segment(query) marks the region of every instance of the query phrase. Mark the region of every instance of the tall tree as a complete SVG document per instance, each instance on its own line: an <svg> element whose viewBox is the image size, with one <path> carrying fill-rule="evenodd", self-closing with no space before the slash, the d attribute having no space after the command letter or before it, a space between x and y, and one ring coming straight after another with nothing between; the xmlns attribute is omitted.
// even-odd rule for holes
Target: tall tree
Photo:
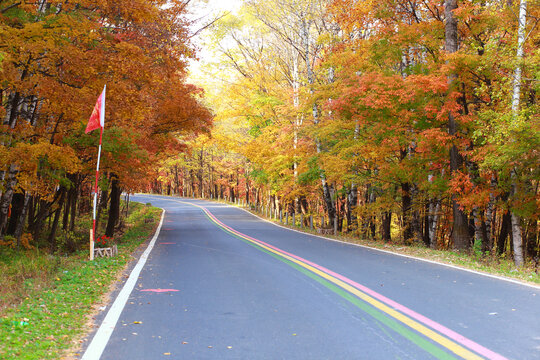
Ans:
<svg viewBox="0 0 540 360"><path fill-rule="evenodd" d="M456 194L452 194L452 205L453 221L452 236L454 249L465 250L470 247L470 242L468 230L468 219L457 200ZM458 36L458 26L456 17L454 11L458 8L457 4L457 0L445 0L444 4L445 12L445 51L450 54L457 52L459 47ZM463 163L462 157L454 141L450 149L450 170L453 176L460 169ZM455 116L452 112L448 112L448 133L455 138L458 133L458 125L456 121ZM456 75L449 75L448 80L451 92L455 86Z"/></svg>
<svg viewBox="0 0 540 360"><path fill-rule="evenodd" d="M527 10L527 0L521 0L519 8L518 29L517 40L517 51L516 56L517 64L514 72L512 98L512 115L515 119L519 114L521 90L521 75L522 71L521 66L521 62L523 58L523 46L525 39L526 20ZM523 253L523 240L522 235L521 220L518 214L513 210L511 215L512 231L512 237L514 252L514 261L517 266L522 266L524 262ZM512 184L512 192L516 195L517 189L515 169L512 172L512 176L514 180Z"/></svg>

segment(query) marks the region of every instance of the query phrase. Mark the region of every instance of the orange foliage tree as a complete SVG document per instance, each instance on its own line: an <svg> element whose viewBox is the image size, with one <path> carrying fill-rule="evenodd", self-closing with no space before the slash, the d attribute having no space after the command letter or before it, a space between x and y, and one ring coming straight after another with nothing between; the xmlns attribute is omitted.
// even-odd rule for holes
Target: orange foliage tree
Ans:
<svg viewBox="0 0 540 360"><path fill-rule="evenodd" d="M195 55L189 41L184 1L78 1L71 3L59 3L42 0L37 2L22 1L3 1L0 18L1 76L2 123L0 148L2 176L0 206L0 235L14 235L19 239L26 222L35 239L40 239L45 219L53 217L46 242L53 251L56 247L55 234L63 211L63 230L73 230L76 209L85 210L87 200L80 202L82 193L88 195L96 158L97 134L84 135L83 131L97 96L104 84L108 86L102 167L104 175L100 185L103 191L102 206L106 205L111 190L111 207L118 208L120 189L131 190L140 188L151 179L157 168L155 162L182 148L175 135L203 131L211 126L211 113L201 103L201 90L186 83L187 60ZM113 211L109 213L107 235L111 236L119 216Z"/></svg>

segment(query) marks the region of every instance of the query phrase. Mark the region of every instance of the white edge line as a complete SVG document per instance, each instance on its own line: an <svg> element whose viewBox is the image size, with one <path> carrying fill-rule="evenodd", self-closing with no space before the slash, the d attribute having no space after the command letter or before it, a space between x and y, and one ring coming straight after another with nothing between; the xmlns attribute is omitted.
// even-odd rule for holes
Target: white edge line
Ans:
<svg viewBox="0 0 540 360"><path fill-rule="evenodd" d="M150 253L153 248L162 226L165 214L165 209L161 209L163 210L160 222L154 236L134 267L128 279L119 293L93 338L85 352L81 360L99 360L118 321L120 315L136 283L140 273L145 264Z"/></svg>
<svg viewBox="0 0 540 360"><path fill-rule="evenodd" d="M239 206L203 199L192 199L197 200L220 204L230 207L240 209L262 220L278 227L310 236L316 237L325 240L355 246L388 254L433 264L442 266L475 274L524 286L539 290L540 290L540 286L505 277L487 273L454 265L427 259L416 257L410 255L402 254L365 245L343 241L305 232L287 227L273 221L271 221L251 212L244 208ZM173 201L181 201L174 198L165 196L161 199ZM159 195L137 194L140 196L161 196Z"/></svg>

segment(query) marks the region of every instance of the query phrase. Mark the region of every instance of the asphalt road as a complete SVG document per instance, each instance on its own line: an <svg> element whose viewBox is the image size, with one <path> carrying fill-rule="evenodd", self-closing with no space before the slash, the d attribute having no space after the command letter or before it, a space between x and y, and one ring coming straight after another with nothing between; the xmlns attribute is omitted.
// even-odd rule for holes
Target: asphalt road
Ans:
<svg viewBox="0 0 540 360"><path fill-rule="evenodd" d="M238 208L200 200L140 195L132 198L166 209L161 230L100 359L445 359L540 359L540 289L453 268L291 231L262 220Z"/></svg>

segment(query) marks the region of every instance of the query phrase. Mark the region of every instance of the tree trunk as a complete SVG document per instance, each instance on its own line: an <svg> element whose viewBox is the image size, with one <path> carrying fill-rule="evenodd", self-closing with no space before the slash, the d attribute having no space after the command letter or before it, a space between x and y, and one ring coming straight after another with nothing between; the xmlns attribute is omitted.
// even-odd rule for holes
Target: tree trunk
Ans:
<svg viewBox="0 0 540 360"><path fill-rule="evenodd" d="M34 222L36 209L37 205L36 196L31 196L30 201L28 212L28 224L32 224Z"/></svg>
<svg viewBox="0 0 540 360"><path fill-rule="evenodd" d="M387 211L383 213L382 220L381 232L382 234L382 240L385 242L390 242L391 240L391 225L392 213L391 211Z"/></svg>
<svg viewBox="0 0 540 360"><path fill-rule="evenodd" d="M512 242L513 246L514 259L514 263L517 267L521 267L524 263L523 246L523 240L522 233L521 220L519 216L514 211L510 211L511 213ZM515 177L515 172L516 171L512 170L513 185L512 186L512 194L515 195L517 191L517 187Z"/></svg>
<svg viewBox="0 0 540 360"><path fill-rule="evenodd" d="M77 215L77 205L80 191L79 186L80 188L80 185L78 181L74 186L73 190L72 203L70 207L71 212L70 219L69 227L69 231L74 231L75 225L75 219Z"/></svg>
<svg viewBox="0 0 540 360"><path fill-rule="evenodd" d="M413 183L411 186L411 211L412 219L411 224L414 240L419 243L423 243L422 225L420 212L412 206L414 202L418 197L418 191L416 185Z"/></svg>
<svg viewBox="0 0 540 360"><path fill-rule="evenodd" d="M483 212L476 207L474 207L472 215L473 216L474 228L474 237L475 245L478 249L482 250L486 241L484 238L482 228L483 223L484 225L483 218Z"/></svg>
<svg viewBox="0 0 540 360"><path fill-rule="evenodd" d="M14 235L18 220L21 213L23 209L24 203L25 195L21 193L14 193L12 199L11 203L11 207L9 219L5 233L7 235Z"/></svg>
<svg viewBox="0 0 540 360"><path fill-rule="evenodd" d="M99 205L97 206L96 223L95 228L96 234L94 234L94 237L97 238L97 235L99 227L101 215L102 211L106 209L107 208L108 198L108 192L104 190L103 189L100 193L98 201Z"/></svg>
<svg viewBox="0 0 540 360"><path fill-rule="evenodd" d="M329 218L329 221L333 222L333 220L336 216L336 210L333 203L330 188L328 184L324 175L321 175L321 180L323 192L323 198L325 205L326 210Z"/></svg>
<svg viewBox="0 0 540 360"><path fill-rule="evenodd" d="M525 248L526 252L526 256L532 259L537 258L540 254L540 250L538 242L538 221L532 218L529 222L527 229L527 234L525 235L526 243Z"/></svg>
<svg viewBox="0 0 540 360"><path fill-rule="evenodd" d="M347 199L347 231L350 232L355 230L357 226L357 218L355 212L357 206L358 200L358 190L355 184L351 184L351 186L348 192Z"/></svg>
<svg viewBox="0 0 540 360"><path fill-rule="evenodd" d="M69 190L67 192L67 198L65 202L64 210L63 215L63 223L62 228L64 231L68 230L69 226L69 216L71 212L72 200L72 199L74 195L74 188L72 185Z"/></svg>
<svg viewBox="0 0 540 360"><path fill-rule="evenodd" d="M429 206L429 226L428 230L429 236L429 244L430 248L435 249L437 248L437 239L436 235L438 223L440 217L439 212L440 212L441 204L439 200L431 200Z"/></svg>
<svg viewBox="0 0 540 360"><path fill-rule="evenodd" d="M513 82L512 113L515 120L519 114L521 81L521 65L520 63L523 58L523 46L525 39L525 33L527 9L527 4L526 0L521 0L520 7L518 33L518 44L516 58L518 64L515 70ZM512 209L511 213L512 231L512 241L514 249L514 264L519 267L524 264L523 249L523 242L521 224L519 216ZM512 170L513 186L513 195L516 195L517 187L515 176L515 169Z"/></svg>
<svg viewBox="0 0 540 360"><path fill-rule="evenodd" d="M315 84L315 80L311 56L310 41L310 34L309 30L311 26L311 20L308 20L304 17L301 24L302 28L301 36L302 36L303 47L304 47L302 56L305 61L307 73L307 79L310 86L310 94L314 94L313 85ZM323 192L323 199L330 223L333 224L336 216L336 211L329 186L326 179L325 173L321 170L319 175ZM315 102L312 107L313 119L313 123L317 126L319 122L319 115L317 105ZM322 152L320 140L316 136L315 138L316 150L318 154Z"/></svg>
<svg viewBox="0 0 540 360"><path fill-rule="evenodd" d="M249 180L247 175L247 173L248 175L247 168L244 171L245 177L244 175L245 181L245 200L247 205L251 204L250 203L250 191Z"/></svg>
<svg viewBox="0 0 540 360"><path fill-rule="evenodd" d="M511 216L509 211L505 212L502 218L501 228L498 239L497 244L497 253L498 255L502 255L506 249L506 240L511 230Z"/></svg>
<svg viewBox="0 0 540 360"><path fill-rule="evenodd" d="M26 192L23 202L22 210L19 215L18 218L17 224L14 233L14 235L17 241L17 248L19 248L20 244L21 237L24 230L24 228L26 221L26 215L27 215L30 203L31 196L30 196L29 192Z"/></svg>
<svg viewBox="0 0 540 360"><path fill-rule="evenodd" d="M66 189L62 186L59 191L61 192L60 198L57 205L57 208L54 213L54 218L51 229L48 239L48 241L50 248L51 253L54 253L57 249L56 234L58 226L60 216L63 205L65 198Z"/></svg>
<svg viewBox="0 0 540 360"><path fill-rule="evenodd" d="M198 197L200 198L204 198L203 184L204 158L204 149L200 149L199 160L199 169L197 174L199 186L198 193Z"/></svg>
<svg viewBox="0 0 540 360"><path fill-rule="evenodd" d="M178 195L180 195L179 189L180 189L179 175L178 172L178 165L175 164L174 167L175 190L175 194Z"/></svg>
<svg viewBox="0 0 540 360"><path fill-rule="evenodd" d="M520 97L521 83L522 71L520 62L523 58L523 45L525 41L526 16L527 14L527 4L526 0L521 0L520 3L519 21L518 30L518 43L516 56L517 64L516 68L514 72L513 86L512 107L512 111L514 115L518 115L520 104Z"/></svg>
<svg viewBox="0 0 540 360"><path fill-rule="evenodd" d="M299 92L300 86L299 77L298 56L293 56L293 75L292 73L293 80L293 105L296 112L295 117L293 129L293 159L294 157L293 165L294 187L298 187L298 163L297 159L298 155L297 153L298 143L298 133L303 121L302 114L298 111L299 105L300 107ZM295 199L295 211L299 211L299 201L298 196Z"/></svg>
<svg viewBox="0 0 540 360"><path fill-rule="evenodd" d="M511 212L512 239L514 254L514 261L515 265L519 267L523 265L524 263L523 249L522 234L520 219L514 212Z"/></svg>
<svg viewBox="0 0 540 360"><path fill-rule="evenodd" d="M194 178L193 169L190 169L189 173L190 175L190 192L189 196L191 197L195 197L196 195L195 196L194 181L195 183Z"/></svg>
<svg viewBox="0 0 540 360"><path fill-rule="evenodd" d="M486 208L485 215L485 235L486 243L484 247L483 246L483 251L492 251L494 244L493 228L494 218L495 210L494 212L495 202L495 197L493 193L490 193L490 200ZM494 180L492 177L492 185L494 188Z"/></svg>
<svg viewBox="0 0 540 360"><path fill-rule="evenodd" d="M13 164L11 164L8 171L7 176L4 182L4 191L0 199L0 236L4 234L4 231L8 221L9 210L12 200L14 194L14 190L17 183L16 175L18 171L16 166Z"/></svg>
<svg viewBox="0 0 540 360"><path fill-rule="evenodd" d="M120 214L120 204L121 190L119 186L119 182L118 178L114 175L112 175L110 202L108 218L105 235L112 238L114 236L114 232L115 228L118 223Z"/></svg>
<svg viewBox="0 0 540 360"><path fill-rule="evenodd" d="M236 196L234 188L234 186L229 184L229 201L231 202L235 202ZM231 174L231 179L233 179L233 177Z"/></svg>
<svg viewBox="0 0 540 360"><path fill-rule="evenodd" d="M403 241L408 244L413 239L412 218L411 213L412 201L410 191L410 183L401 183L402 197L402 211L403 233Z"/></svg>
<svg viewBox="0 0 540 360"><path fill-rule="evenodd" d="M50 207L52 204L38 198L40 197L35 196L34 201L38 210L32 222L30 223L29 228L31 232L34 239L38 240L45 220L49 214Z"/></svg>

